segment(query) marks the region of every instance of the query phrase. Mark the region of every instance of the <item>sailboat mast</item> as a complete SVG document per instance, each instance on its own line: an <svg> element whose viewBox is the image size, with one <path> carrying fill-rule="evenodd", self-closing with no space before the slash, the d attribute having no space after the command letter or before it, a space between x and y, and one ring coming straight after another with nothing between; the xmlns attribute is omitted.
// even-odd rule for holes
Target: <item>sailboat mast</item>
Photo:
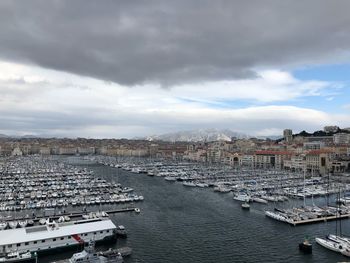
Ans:
<svg viewBox="0 0 350 263"><path fill-rule="evenodd" d="M304 208L306 206L305 191L305 183L306 171L306 167L304 170L304 179L303 190L303 194Z"/></svg>

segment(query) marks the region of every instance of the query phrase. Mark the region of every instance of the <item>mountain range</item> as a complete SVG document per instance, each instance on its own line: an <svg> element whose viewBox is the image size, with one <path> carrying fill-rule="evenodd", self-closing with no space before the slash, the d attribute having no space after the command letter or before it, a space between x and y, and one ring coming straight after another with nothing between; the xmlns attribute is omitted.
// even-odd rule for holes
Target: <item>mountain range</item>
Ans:
<svg viewBox="0 0 350 263"><path fill-rule="evenodd" d="M228 129L218 129L212 128L210 129L201 129L193 130L181 131L159 135L154 135L141 138L138 139L143 139L151 141L156 140L168 141L172 142L177 141L194 142L215 141L222 140L227 141L231 141L231 137L235 137L239 139L247 138L251 137L242 133L232 131Z"/></svg>

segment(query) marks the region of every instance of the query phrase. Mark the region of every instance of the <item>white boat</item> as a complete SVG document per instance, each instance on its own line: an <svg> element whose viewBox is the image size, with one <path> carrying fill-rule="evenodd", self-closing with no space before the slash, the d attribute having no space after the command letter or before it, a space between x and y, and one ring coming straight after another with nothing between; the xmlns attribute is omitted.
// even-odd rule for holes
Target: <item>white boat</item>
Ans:
<svg viewBox="0 0 350 263"><path fill-rule="evenodd" d="M177 180L176 179L175 177L166 176L164 179L167 181L173 182Z"/></svg>
<svg viewBox="0 0 350 263"><path fill-rule="evenodd" d="M274 202L279 200L275 197L273 196L269 196L263 195L265 196L261 196L261 199L265 199L263 200Z"/></svg>
<svg viewBox="0 0 350 263"><path fill-rule="evenodd" d="M197 183L196 186L202 188L209 187L209 185L205 183Z"/></svg>
<svg viewBox="0 0 350 263"><path fill-rule="evenodd" d="M254 202L265 204L266 204L269 202L266 200L258 197L254 197L250 199Z"/></svg>
<svg viewBox="0 0 350 263"><path fill-rule="evenodd" d="M342 243L344 247L344 248L339 252L345 256L350 257L350 239L345 237L334 235L331 234L326 237L330 240L333 240L335 242Z"/></svg>
<svg viewBox="0 0 350 263"><path fill-rule="evenodd" d="M41 218L40 220L39 218L39 224L44 225L46 224L46 219L45 218Z"/></svg>
<svg viewBox="0 0 350 263"><path fill-rule="evenodd" d="M245 202L249 202L250 201L250 197L249 195L244 193L239 193L241 194L237 194L233 196L233 199L239 201Z"/></svg>
<svg viewBox="0 0 350 263"><path fill-rule="evenodd" d="M14 220L15 221L11 221L8 223L10 228L14 229L17 228L18 224L18 221Z"/></svg>
<svg viewBox="0 0 350 263"><path fill-rule="evenodd" d="M350 257L350 244L347 242L338 241L335 239L331 239L327 237L326 239L318 238L315 239L318 244L326 248L335 252L337 252L349 257Z"/></svg>
<svg viewBox="0 0 350 263"><path fill-rule="evenodd" d="M271 211L265 211L265 215L273 219L284 222L289 222L287 218L281 214L280 213L276 213Z"/></svg>
<svg viewBox="0 0 350 263"><path fill-rule="evenodd" d="M26 262L33 261L36 257L36 255L29 252L21 253L17 252L19 251L15 251L7 254L3 257L0 257L0 262L8 263L21 262Z"/></svg>
<svg viewBox="0 0 350 263"><path fill-rule="evenodd" d="M7 226L8 225L7 222L0 222L0 230L4 230Z"/></svg>
<svg viewBox="0 0 350 263"><path fill-rule="evenodd" d="M133 191L134 189L129 187L125 187L120 191L123 193L128 193Z"/></svg>
<svg viewBox="0 0 350 263"><path fill-rule="evenodd" d="M116 232L118 236L122 237L126 237L127 236L127 232L124 226L122 225L118 225L120 226L117 226Z"/></svg>
<svg viewBox="0 0 350 263"><path fill-rule="evenodd" d="M350 245L350 238L341 236L333 235L334 234L329 234L327 237L328 239L333 240L340 242L348 242Z"/></svg>
<svg viewBox="0 0 350 263"><path fill-rule="evenodd" d="M249 210L250 208L250 207L249 203L244 202L244 203L241 204L242 209Z"/></svg>
<svg viewBox="0 0 350 263"><path fill-rule="evenodd" d="M196 184L192 182L183 182L183 186L194 187L196 187Z"/></svg>
<svg viewBox="0 0 350 263"><path fill-rule="evenodd" d="M18 220L18 225L23 228L27 226L28 222L27 220L20 220L19 222Z"/></svg>
<svg viewBox="0 0 350 263"><path fill-rule="evenodd" d="M350 204L350 196L346 196L342 198L340 198L338 202L345 204Z"/></svg>
<svg viewBox="0 0 350 263"><path fill-rule="evenodd" d="M29 227L3 230L0 236L0 251L3 253L10 253L16 251L20 253L44 251L50 249L78 245L84 242L89 242L90 240L101 241L114 240L116 236L116 227L110 219L95 218L95 219L82 220L60 223L51 222L48 224Z"/></svg>
<svg viewBox="0 0 350 263"><path fill-rule="evenodd" d="M227 193L231 191L231 188L223 186L218 186L214 188L214 191L217 192L223 193Z"/></svg>

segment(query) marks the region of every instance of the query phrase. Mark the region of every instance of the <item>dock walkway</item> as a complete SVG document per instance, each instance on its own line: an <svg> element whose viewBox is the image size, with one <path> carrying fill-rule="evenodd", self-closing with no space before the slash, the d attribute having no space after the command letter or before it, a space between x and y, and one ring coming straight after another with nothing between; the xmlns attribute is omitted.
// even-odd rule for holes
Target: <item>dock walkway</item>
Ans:
<svg viewBox="0 0 350 263"><path fill-rule="evenodd" d="M345 219L350 218L350 214L345 214L343 215L336 215L324 217L317 218L311 219L301 220L295 221L289 220L284 222L291 224L289 225L291 225L295 226L305 224L310 224L314 223L330 221L338 219Z"/></svg>
<svg viewBox="0 0 350 263"><path fill-rule="evenodd" d="M98 212L96 211L66 211L68 212L58 214L48 215L43 214L39 215L34 214L34 216L16 217L6 217L2 218L2 221L24 220L33 220L34 222L38 222L41 218L56 220L60 217L63 216L68 216L72 219L82 217L82 216L91 212ZM107 214L111 214L127 212L133 212L135 211L135 207L129 207L125 208L119 209L114 209L105 211Z"/></svg>

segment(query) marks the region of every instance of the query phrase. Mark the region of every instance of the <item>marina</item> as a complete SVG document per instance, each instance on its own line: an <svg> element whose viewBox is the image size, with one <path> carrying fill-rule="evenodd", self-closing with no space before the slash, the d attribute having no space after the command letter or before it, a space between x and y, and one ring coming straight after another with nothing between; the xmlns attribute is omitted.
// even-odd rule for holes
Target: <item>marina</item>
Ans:
<svg viewBox="0 0 350 263"><path fill-rule="evenodd" d="M30 209L7 210L3 212L1 222L8 224L5 231L21 231L28 229L41 227L41 220L46 228L48 224L70 225L74 222L88 220L103 220L103 215L115 222L113 228L119 237L119 243L133 247L134 253L130 258L124 258L125 262L135 262L142 254L142 258L148 258L146 262L157 262L147 257L136 238L145 239L138 228L139 220L132 215L140 214L144 221L154 209L150 205L157 203L156 207L161 207L170 213L166 217L175 215L173 210L169 210L164 207L162 202L168 203L166 196L171 195L174 190L181 192L181 194L200 202L200 199L209 197L214 200L218 199L214 211L221 214L217 209L224 204L243 211L238 213L245 217L253 215L256 219L255 225L269 225L270 218L283 221L283 214L298 214L300 218L293 221L285 220L288 225L300 225L318 222L328 223L335 219L350 217L345 204L337 205L342 208L342 215L333 214L340 211L335 208L336 200L333 193L322 193L321 189L331 189L334 193L339 184L331 180L329 188L325 178L321 179L317 177L304 180L303 176L296 173L285 173L279 174L275 171L268 171L238 170L219 167L210 168L208 174L200 174L206 169L194 164L183 163L173 164L162 161L162 165L152 163L152 167L139 166L135 169L124 169L122 165L98 163L90 158L73 157L56 160L43 160L44 164L52 162L77 173L77 178L81 178L79 173L91 175L94 181L103 182L107 187L102 187L111 190L108 185L112 184L118 190L116 194L125 195L141 190L146 197L146 201L141 203L136 200L128 202L110 202L78 207L70 203L66 206ZM326 218L305 218L315 213L323 214L315 207L322 208L327 201L330 203L327 207L329 213ZM161 170L177 170L181 176L170 175L158 176ZM56 260L53 256L40 255L38 260ZM319 190L319 195L314 190L304 195L306 188ZM186 208L185 203L180 198L181 210ZM61 257L70 258L72 254L62 253ZM124 236L126 227L130 232L125 240ZM10 222L18 222L15 228L10 227ZM303 199L309 204L316 202L311 205L303 207ZM260 187L253 181L259 181L264 185ZM301 196L286 194L294 191ZM23 227L19 224L27 220L27 225ZM222 191L217 191L218 187L230 190ZM34 221L34 226L28 226L29 221ZM191 220L191 211L187 211L190 217L185 220ZM150 204L147 203L148 197L152 196ZM281 178L273 183L273 177ZM279 228L279 224L274 222L273 226ZM159 259L163 257L153 251ZM132 161L128 160L127 165L131 166ZM271 211L271 218L265 214ZM185 187L184 182L193 187ZM229 219L231 215L226 214L225 218ZM161 231L165 231L158 222ZM192 197L186 196L193 192ZM148 169L153 171L148 175ZM113 250L117 248L112 243ZM253 175L260 174L261 178ZM225 237L229 233L222 233ZM343 185L343 190L348 186ZM158 195L163 197L158 200ZM149 227L145 225L142 229ZM13 253L14 249L8 252ZM253 225L248 225L254 229ZM201 262L205 262L201 257Z"/></svg>
<svg viewBox="0 0 350 263"><path fill-rule="evenodd" d="M184 257L194 262L232 262L232 257L240 262L337 262L347 260L343 255L330 252L317 244L313 245L313 256L299 252L298 245L306 234L312 242L317 236L325 236L331 229L335 228L336 221L327 221L320 224L309 224L294 228L287 224L280 224L265 216L265 210L274 210L275 205L285 210L290 206L301 207L304 201L299 198L293 198L285 202L269 202L265 204L250 202L250 211L241 211L241 202L235 201L232 193L219 194L210 187L203 189L199 187L183 187L181 180L170 183L161 177L138 174L108 166L92 165L96 169L100 170L107 176L117 176L137 189L144 186L150 189L142 191L148 200L141 205L145 218L145 222L134 221L134 217L123 214L127 220L132 220L128 224L124 223L129 229L133 229L133 235L127 238L132 245L134 253L132 262L180 262ZM327 202L324 196L314 197L315 204L319 205ZM342 220L344 236L348 234L349 220ZM152 227L152 235L144 234L142 229ZM200 249L195 245L198 239L205 240ZM170 251L166 258L160 251ZM146 240L151 245L146 245L142 240ZM312 204L310 196L306 202ZM255 247L257 251L252 251L251 247ZM216 251L215 255L208 251ZM179 241L174 243L174 239ZM275 253L276 249L280 253Z"/></svg>
<svg viewBox="0 0 350 263"><path fill-rule="evenodd" d="M133 193L133 189L129 187L124 187L117 183L111 182L95 177L93 173L84 169L77 169L52 160L44 160L38 157L15 158L15 162L8 158L0 167L0 203L0 211L34 210L44 208L56 208L63 211L66 206L85 207L96 205L126 203L143 201L144 197Z"/></svg>
<svg viewBox="0 0 350 263"><path fill-rule="evenodd" d="M217 192L224 193L232 193L237 195L245 193L250 200L265 203L262 199L268 202L282 201L286 201L290 198L297 199L310 198L322 196L328 196L332 194L338 193L340 187L345 192L350 189L350 185L342 183L336 182L330 177L323 177L315 176L311 173L306 174L306 180L303 172L297 171L288 171L265 169L257 169L249 167L239 167L241 168L213 164L209 166L202 164L186 162L175 162L167 160L150 160L141 158L119 158L102 156L86 157L97 163L131 172L137 174L145 174L151 176L163 177L168 182L180 182L185 186L203 188L210 188ZM344 203L347 200L342 199Z"/></svg>

